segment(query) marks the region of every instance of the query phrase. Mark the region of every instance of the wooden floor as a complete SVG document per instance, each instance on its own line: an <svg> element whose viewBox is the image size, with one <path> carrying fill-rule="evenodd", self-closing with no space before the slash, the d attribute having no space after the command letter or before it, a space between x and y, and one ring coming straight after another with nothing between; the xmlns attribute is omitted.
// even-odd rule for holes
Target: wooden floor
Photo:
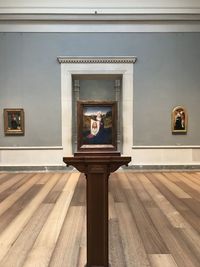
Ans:
<svg viewBox="0 0 200 267"><path fill-rule="evenodd" d="M128 171L112 174L109 180L110 185L109 200L109 248L110 262L112 267L176 267L200 267L200 173L196 172L186 173L174 172L132 172ZM8 173L0 173L0 267L42 267L46 266L55 267L83 267L86 261L86 238L85 217L86 213L85 202L85 177L74 171L73 173Z"/></svg>

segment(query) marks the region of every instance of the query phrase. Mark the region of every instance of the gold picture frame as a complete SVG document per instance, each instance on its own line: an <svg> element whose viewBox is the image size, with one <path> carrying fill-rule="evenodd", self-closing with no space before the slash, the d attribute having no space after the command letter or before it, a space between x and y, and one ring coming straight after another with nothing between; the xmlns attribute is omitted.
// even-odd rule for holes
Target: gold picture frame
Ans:
<svg viewBox="0 0 200 267"><path fill-rule="evenodd" d="M5 108L4 111L4 134L7 135L17 136L20 135L24 135L24 110L21 108Z"/></svg>
<svg viewBox="0 0 200 267"><path fill-rule="evenodd" d="M172 125L172 133L175 134L186 134L188 129L188 115L186 110L185 107L181 106L177 106L173 108L172 113L172 119L171 117Z"/></svg>

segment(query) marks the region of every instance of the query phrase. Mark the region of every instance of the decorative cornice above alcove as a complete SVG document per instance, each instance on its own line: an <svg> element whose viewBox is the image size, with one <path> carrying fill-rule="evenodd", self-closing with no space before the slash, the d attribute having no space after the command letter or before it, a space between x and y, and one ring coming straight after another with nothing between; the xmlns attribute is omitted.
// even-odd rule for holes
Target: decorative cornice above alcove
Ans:
<svg viewBox="0 0 200 267"><path fill-rule="evenodd" d="M110 56L103 56L97 57L99 56L88 57L80 56L75 57L67 56L58 56L57 58L59 63L65 63L70 64L68 63L77 64L82 64L80 63L87 64L106 64L104 63L113 64L133 64L137 61L137 57L133 56L114 56L116 57Z"/></svg>

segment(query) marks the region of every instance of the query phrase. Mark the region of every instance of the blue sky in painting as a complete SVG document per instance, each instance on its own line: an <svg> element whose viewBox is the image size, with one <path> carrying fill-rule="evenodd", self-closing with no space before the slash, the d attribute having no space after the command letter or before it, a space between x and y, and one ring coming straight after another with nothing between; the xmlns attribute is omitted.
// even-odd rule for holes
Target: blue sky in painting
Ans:
<svg viewBox="0 0 200 267"><path fill-rule="evenodd" d="M84 107L83 110L83 114L87 116L96 115L98 111L101 111L102 114L106 114L108 111L112 111L112 107L110 106L86 106L88 107Z"/></svg>

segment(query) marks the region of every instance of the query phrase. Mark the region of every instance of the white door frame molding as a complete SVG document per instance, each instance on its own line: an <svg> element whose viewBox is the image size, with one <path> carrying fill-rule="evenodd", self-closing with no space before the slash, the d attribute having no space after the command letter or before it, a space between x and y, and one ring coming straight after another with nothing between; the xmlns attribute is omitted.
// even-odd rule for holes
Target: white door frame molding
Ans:
<svg viewBox="0 0 200 267"><path fill-rule="evenodd" d="M133 57L65 57L59 56L58 60L61 65L61 96L62 118L62 137L63 155L72 155L72 89L72 75L77 74L107 74L105 75L114 74L118 74L122 75L122 108L123 116L122 114L123 136L123 143L122 145L123 149L122 153L127 155L132 153L133 137L133 69L133 65L136 61L136 57L132 56Z"/></svg>

